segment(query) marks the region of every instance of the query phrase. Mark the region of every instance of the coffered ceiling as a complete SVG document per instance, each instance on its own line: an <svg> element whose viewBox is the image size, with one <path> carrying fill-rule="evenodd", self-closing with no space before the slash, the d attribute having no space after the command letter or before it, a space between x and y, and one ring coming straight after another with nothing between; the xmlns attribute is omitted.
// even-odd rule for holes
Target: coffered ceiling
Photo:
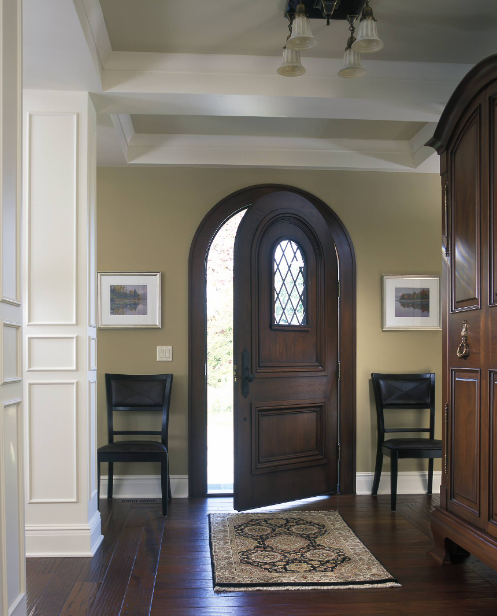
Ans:
<svg viewBox="0 0 497 616"><path fill-rule="evenodd" d="M345 22L311 22L319 45L301 56L307 74L298 78L284 78L276 73L287 31L282 14L285 0L24 0L24 79L26 88L89 90L98 114L99 165L143 165L355 169L381 171L438 172L438 158L426 144L452 91L474 63L497 50L497 1L485 0L371 0L385 47L380 53L362 57L367 73L363 79L347 80L337 77L348 32Z"/></svg>
<svg viewBox="0 0 497 616"><path fill-rule="evenodd" d="M257 55L268 56L279 54L287 34L287 25L283 15L285 0L100 0L112 47L116 51L209 54ZM474 63L496 51L497 13L495 0L372 0L371 4L378 20L380 36L386 45L377 59L388 61L423 62ZM305 56L341 58L348 35L347 24L342 21L333 21L328 28L324 21L312 21L313 32L319 44Z"/></svg>

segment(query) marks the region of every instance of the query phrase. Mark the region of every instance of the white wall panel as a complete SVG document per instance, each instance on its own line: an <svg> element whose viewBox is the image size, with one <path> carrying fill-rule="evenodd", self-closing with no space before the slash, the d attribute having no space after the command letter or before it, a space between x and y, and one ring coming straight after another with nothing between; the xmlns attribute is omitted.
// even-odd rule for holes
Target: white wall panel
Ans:
<svg viewBox="0 0 497 616"><path fill-rule="evenodd" d="M22 0L0 0L0 615L5 616L26 616L25 544L24 523L24 446L22 390L22 344L21 327L22 319L20 275L21 265L20 239L21 223L21 141L22 65L21 58L22 36Z"/></svg>
<svg viewBox="0 0 497 616"><path fill-rule="evenodd" d="M76 382L57 381L29 382L28 393L28 471L29 503L64 503L77 502L77 413Z"/></svg>
<svg viewBox="0 0 497 616"><path fill-rule="evenodd" d="M89 361L88 370L91 371L95 371L97 368L97 337L89 335L88 338L89 349L88 350L88 357Z"/></svg>
<svg viewBox="0 0 497 616"><path fill-rule="evenodd" d="M96 243L97 239L96 218L96 165L92 165L88 172L89 191L88 232L88 299L89 303L88 310L88 325L91 327L96 327L97 291L96 262ZM89 122L88 149L96 159L96 128L92 122Z"/></svg>
<svg viewBox="0 0 497 616"><path fill-rule="evenodd" d="M20 173L18 152L20 143L19 135L20 131L19 114L19 65L15 62L17 49L20 44L20 29L15 27L17 19L18 2L2 2L2 20L8 26L2 29L2 63L1 106L2 120L1 143L1 211L2 262L1 269L2 291L1 300L19 305L20 296L19 281L20 266L19 251L20 227L19 223L18 192Z"/></svg>
<svg viewBox="0 0 497 616"><path fill-rule="evenodd" d="M30 113L28 122L27 153L28 211L28 324L76 324L76 268L77 250L76 227L77 221L78 113ZM50 142L50 152L48 156L47 146Z"/></svg>
<svg viewBox="0 0 497 616"><path fill-rule="evenodd" d="M77 336L27 336L27 371L75 371L77 368Z"/></svg>
<svg viewBox="0 0 497 616"><path fill-rule="evenodd" d="M21 359L21 325L18 323L14 323L0 320L1 326L0 338L2 346L1 369L1 384L21 381L22 376Z"/></svg>
<svg viewBox="0 0 497 616"><path fill-rule="evenodd" d="M89 453L90 467L89 496L91 500L97 491L97 477L96 454L96 430L97 408L97 380L90 380L88 384L89 388L89 403L90 407L89 411L89 439L90 449Z"/></svg>
<svg viewBox="0 0 497 616"><path fill-rule="evenodd" d="M26 517L26 552L29 557L62 556L93 556L102 539L96 491L96 331L95 238L96 212L95 180L96 166L96 115L88 93L71 91L24 90L24 204L22 227L28 241L22 245L23 290L26 294L24 338L24 387L26 402L26 467L28 471Z"/></svg>
<svg viewBox="0 0 497 616"><path fill-rule="evenodd" d="M22 425L20 409L20 399L2 403L3 421L3 462L5 486L5 502L9 505L6 509L5 516L6 538L6 546L8 555L7 570L7 591L8 603L11 607L23 592L24 562L24 529L21 523L22 517L22 462L20 455L22 448Z"/></svg>

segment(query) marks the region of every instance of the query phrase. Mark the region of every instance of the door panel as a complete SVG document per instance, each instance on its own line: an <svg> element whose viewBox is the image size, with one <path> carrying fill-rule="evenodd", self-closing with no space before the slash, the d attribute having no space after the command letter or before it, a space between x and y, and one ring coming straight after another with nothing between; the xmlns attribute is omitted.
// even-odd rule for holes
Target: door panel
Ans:
<svg viewBox="0 0 497 616"><path fill-rule="evenodd" d="M490 457L490 473L489 477L490 493L489 511L490 531L493 535L497 534L497 371L493 369L490 373Z"/></svg>
<svg viewBox="0 0 497 616"><path fill-rule="evenodd" d="M324 400L320 403L311 402L307 404L293 405L254 406L253 423L254 428L253 441L254 450L253 455L253 473L269 472L273 470L293 469L318 462L325 463L324 446Z"/></svg>
<svg viewBox="0 0 497 616"><path fill-rule="evenodd" d="M338 267L333 238L324 219L315 206L301 196L291 192L281 191L264 197L252 204L239 227L235 242L234 273L234 354L237 361L235 391L235 509L242 510L337 491L338 483L338 371ZM248 364L243 368L241 362L244 349L249 353ZM285 264L281 262L282 249L286 257ZM294 273L285 279L289 269Z"/></svg>
<svg viewBox="0 0 497 616"><path fill-rule="evenodd" d="M471 521L479 520L479 505L480 477L479 461L480 455L480 370L474 369L454 369L452 373L452 379L451 448L451 494L449 509Z"/></svg>
<svg viewBox="0 0 497 616"><path fill-rule="evenodd" d="M490 173L491 177L489 198L490 228L490 244L489 249L490 255L490 285L489 304L493 306L497 304L497 258L496 254L497 246L497 212L495 211L497 200L497 186L495 180L497 176L497 93L494 93L489 99L489 141Z"/></svg>
<svg viewBox="0 0 497 616"><path fill-rule="evenodd" d="M479 104L470 116L460 132L450 152L452 187L451 194L452 218L452 241L453 251L451 268L452 306L453 311L479 307L480 303L480 176L481 155L480 157L481 129L480 106Z"/></svg>

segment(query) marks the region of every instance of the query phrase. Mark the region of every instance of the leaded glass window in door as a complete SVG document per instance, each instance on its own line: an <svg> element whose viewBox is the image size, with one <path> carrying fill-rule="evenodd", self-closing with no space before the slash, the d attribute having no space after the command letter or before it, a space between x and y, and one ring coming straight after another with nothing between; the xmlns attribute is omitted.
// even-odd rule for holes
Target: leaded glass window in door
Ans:
<svg viewBox="0 0 497 616"><path fill-rule="evenodd" d="M275 248L273 261L274 273L274 325L306 325L306 267L303 252L297 243L288 239L279 242Z"/></svg>

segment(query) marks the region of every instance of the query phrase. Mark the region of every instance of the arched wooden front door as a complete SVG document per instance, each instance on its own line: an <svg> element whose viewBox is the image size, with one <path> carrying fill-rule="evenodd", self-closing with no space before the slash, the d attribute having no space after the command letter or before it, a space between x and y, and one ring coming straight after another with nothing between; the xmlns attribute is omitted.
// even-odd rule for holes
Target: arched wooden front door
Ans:
<svg viewBox="0 0 497 616"><path fill-rule="evenodd" d="M206 325L205 258L212 238L227 219L242 207L249 207L239 228L235 244L234 283L234 356L236 365L235 404L235 508L240 510L334 492L355 493L355 268L352 244L341 222L324 203L304 191L284 186L250 187L225 199L208 214L200 226L194 239L190 256L190 359L189 388L190 398L189 479L191 496L205 495L207 488L206 466L207 443L205 369L206 353L205 329Z"/></svg>
<svg viewBox="0 0 497 616"><path fill-rule="evenodd" d="M338 266L333 237L323 217L314 205L300 195L280 191L262 197L250 206L238 229L235 242L234 263L234 353L236 380L234 384L235 462L235 509L242 510L338 491L338 301Z"/></svg>

